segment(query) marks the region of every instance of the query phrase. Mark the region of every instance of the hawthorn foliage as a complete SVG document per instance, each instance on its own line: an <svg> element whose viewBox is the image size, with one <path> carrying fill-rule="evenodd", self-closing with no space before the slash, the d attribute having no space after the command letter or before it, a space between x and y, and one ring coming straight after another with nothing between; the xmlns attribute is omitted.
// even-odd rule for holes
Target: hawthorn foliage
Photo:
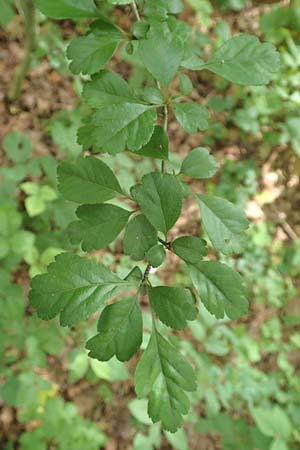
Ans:
<svg viewBox="0 0 300 450"><path fill-rule="evenodd" d="M48 273L33 278L30 302L41 319L50 320L59 314L61 326L73 326L101 309L97 334L85 344L90 356L104 362L115 356L121 361L127 361L139 350L143 339L143 314L138 300L147 295L153 319L151 337L137 365L135 376L135 387L138 398L148 397L148 413L154 423L160 420L164 429L174 432L181 426L183 417L189 411L189 393L196 389L195 375L190 364L158 329L157 320L176 330L183 330L189 321L196 319L198 299L217 318L237 319L247 313L248 303L245 287L239 274L226 264L208 258L208 243L198 236L181 236L170 242L169 232L180 216L184 198L192 196L199 206L203 227L215 251L228 255L242 250L248 223L243 210L223 198L192 192L186 178L208 179L216 173L218 164L206 148L199 147L192 150L183 161L179 173L174 173L169 158L168 116L171 111L187 134L207 130L209 113L203 105L191 101L192 84L188 75L189 71L208 70L240 85L259 85L268 83L279 68L279 56L272 44L260 42L255 36L240 34L227 41L206 61L201 59L190 25L175 17L184 8L181 0L148 0L144 1L106 0L112 5L127 5L133 19L130 32L123 30L101 12L101 2L96 3L92 0L36 0L36 4L45 15L57 19L92 19L87 34L74 38L67 50L71 72L91 76L85 84L82 97L91 110L78 132L78 142L94 155L79 158L75 163L63 162L58 169L59 190L65 199L79 204L76 220L68 226L71 242L80 243L83 251L99 250L114 241L125 227L123 251L135 261L145 261L147 265L144 273L133 263L132 271L123 280L103 265L77 255L63 253L48 267ZM161 160L161 170L148 173L126 193L111 169L100 160L99 154L107 152L114 155L125 150L140 156ZM176 286L151 286L150 269L164 264L167 252L173 252L184 261L195 290ZM153 82L142 88L133 88L119 75L107 69L107 65L117 49L124 46L132 56L132 62L145 66ZM175 77L179 77L180 95L172 95L170 87ZM116 198L123 202L122 207L109 202Z"/></svg>

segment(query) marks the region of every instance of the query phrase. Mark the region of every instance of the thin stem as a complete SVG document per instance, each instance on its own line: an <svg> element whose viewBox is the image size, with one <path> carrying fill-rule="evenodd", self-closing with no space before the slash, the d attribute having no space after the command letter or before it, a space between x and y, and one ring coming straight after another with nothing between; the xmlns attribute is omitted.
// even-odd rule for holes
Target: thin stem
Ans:
<svg viewBox="0 0 300 450"><path fill-rule="evenodd" d="M167 133L168 131L168 109L167 105L164 105L163 113L164 115L164 125L163 127L165 132ZM161 173L164 174L165 172L165 162L166 161L162 160L161 167Z"/></svg>
<svg viewBox="0 0 300 450"><path fill-rule="evenodd" d="M36 46L36 32L35 13L35 9L34 5L33 0L21 0L21 3L24 15L25 37L26 41L25 48L25 56L22 62L16 71L10 88L9 90L8 97L10 101L15 101L20 97L22 88L23 82L29 70L31 61L31 53L35 50Z"/></svg>
<svg viewBox="0 0 300 450"><path fill-rule="evenodd" d="M141 20L137 6L135 0L132 0L132 5L133 11L138 22L139 21Z"/></svg>

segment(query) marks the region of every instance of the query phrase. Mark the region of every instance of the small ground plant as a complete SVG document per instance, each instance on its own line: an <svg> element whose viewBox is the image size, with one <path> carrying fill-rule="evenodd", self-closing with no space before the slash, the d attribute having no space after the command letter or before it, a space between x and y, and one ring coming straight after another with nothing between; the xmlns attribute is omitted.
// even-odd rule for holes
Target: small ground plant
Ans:
<svg viewBox="0 0 300 450"><path fill-rule="evenodd" d="M200 58L196 40L191 25L175 17L184 8L180 0L149 0L145 1L111 0L95 3L91 0L35 0L36 5L46 16L56 19L91 19L87 33L74 39L67 49L71 72L92 77L85 83L82 97L91 110L78 132L78 143L92 153L73 162L63 162L58 169L59 190L65 199L78 204L77 220L71 223L68 230L72 243L80 243L83 252L102 249L114 241L124 229L123 252L135 261L145 261L144 272L136 264L125 278L121 278L104 265L72 253L61 253L48 268L48 273L36 276L31 283L30 302L42 319L49 320L59 315L61 326L74 326L100 310L98 333L86 343L91 357L103 362L115 357L121 361L127 361L137 353L143 341L143 312L139 302L147 300L152 316L152 333L135 371L135 389L139 398L148 398L148 413L153 422L161 421L163 429L174 432L182 425L182 418L189 410L189 392L196 390L196 378L192 367L175 346L160 331L159 322L175 330L183 330L189 321L196 319L198 299L217 318L237 319L247 313L248 301L242 278L230 266L208 257L210 247L224 255L241 252L245 241L248 223L243 210L223 198L193 191L187 182L190 178L200 180L212 178L217 170L217 163L206 147L193 148L182 162L179 172L175 173L169 158L168 118L172 113L188 135L208 129L209 111L201 104L192 102L190 97L193 87L188 71L207 70L240 85L261 85L269 83L278 69L279 57L273 45L260 42L255 36L239 34L227 41L207 60ZM129 192L124 190L114 173L98 156L103 153L114 155L124 151L159 162L160 168L144 175L138 184L132 186ZM172 286L152 285L151 270L164 264L167 252L174 252L185 264L195 289ZM209 240L209 244L199 236L179 236L170 240L170 232L181 214L183 201L190 196L198 203L203 227ZM121 53L135 65L141 66L149 73L144 87L130 85L116 73L107 69L107 65L119 47ZM116 18L102 15L104 5L106 11L122 5L134 20L129 30L122 29L114 23ZM174 94L173 80L179 83L180 92Z"/></svg>

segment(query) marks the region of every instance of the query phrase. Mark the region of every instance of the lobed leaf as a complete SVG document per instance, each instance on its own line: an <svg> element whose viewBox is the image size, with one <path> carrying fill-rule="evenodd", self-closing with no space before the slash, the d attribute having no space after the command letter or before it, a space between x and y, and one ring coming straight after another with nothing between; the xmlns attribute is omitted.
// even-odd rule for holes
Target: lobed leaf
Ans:
<svg viewBox="0 0 300 450"><path fill-rule="evenodd" d="M94 261L85 259L73 254L64 253L57 256L55 262L48 267L48 273L35 276L32 281L32 288L29 295L30 303L32 307L37 309L37 313L39 317L45 320L50 320L60 313L60 322L62 326L72 326L85 319L98 310L104 303L108 299L113 296L116 290L132 283L121 279L102 264L98 264Z"/></svg>
<svg viewBox="0 0 300 450"><path fill-rule="evenodd" d="M154 329L147 347L137 366L135 377L135 386L136 392L139 398L143 398L149 395L148 409L148 413L154 423L160 420L164 429L174 432L181 426L183 420L182 415L187 414L190 403L185 391L194 391L196 387L194 371L190 365L181 355L176 348L172 345L155 329Z"/></svg>
<svg viewBox="0 0 300 450"><path fill-rule="evenodd" d="M216 316L216 318L223 318L225 314L232 319L238 319L248 312L248 302L246 296L246 290L242 282L242 278L228 266L222 263L213 261L204 261L193 265L188 264L190 276L195 287L199 293L200 299L210 313Z"/></svg>
<svg viewBox="0 0 300 450"><path fill-rule="evenodd" d="M121 361L127 361L137 352L142 342L143 327L142 326L142 315L141 310L137 302L136 296L123 300L121 300L105 307L100 317L98 324L98 329L99 333L87 342L86 347L89 351L89 356L97 359L101 361L107 361L115 355Z"/></svg>
<svg viewBox="0 0 300 450"><path fill-rule="evenodd" d="M179 287L157 286L159 287L149 287L148 291L151 305L161 321L168 326L180 330L184 329L187 325L187 320L195 320L197 316L197 310L195 307L195 303L194 298L190 290Z"/></svg>
<svg viewBox="0 0 300 450"><path fill-rule="evenodd" d="M209 113L206 108L196 103L187 103L183 102L175 105L173 108L174 113L176 118L182 127L186 132L190 134L194 134L198 131L205 131L208 127L208 121Z"/></svg>
<svg viewBox="0 0 300 450"><path fill-rule="evenodd" d="M109 167L104 163L95 157L91 156L84 158L79 158L75 163L63 162L58 169L58 179L59 183L58 188L64 197L68 200L79 203L92 203L103 202L122 194L122 190L117 179Z"/></svg>
<svg viewBox="0 0 300 450"><path fill-rule="evenodd" d="M201 147L199 147L192 150L186 157L182 163L180 171L184 174L192 178L199 179L211 178L216 172L218 168L217 163L214 157L210 155L208 149Z"/></svg>
<svg viewBox="0 0 300 450"><path fill-rule="evenodd" d="M200 207L202 221L205 229L215 249L227 255L234 252L238 253L242 251L246 236L245 231L248 227L248 221L244 212L241 208L222 198L209 195L197 195Z"/></svg>
<svg viewBox="0 0 300 450"><path fill-rule="evenodd" d="M76 243L82 242L82 249L88 252L94 249L99 250L105 247L110 243L114 241L125 226L132 212L110 204L96 204L94 205L82 205L77 209L76 214L80 220L72 222L68 228L69 234L71 238L71 242Z"/></svg>
<svg viewBox="0 0 300 450"><path fill-rule="evenodd" d="M148 220L157 230L162 232L166 235L167 233L177 220L180 214L182 205L182 190L180 184L175 176L170 174L165 174L163 175L158 172L152 172L142 177L142 184L135 185L131 190L132 195L134 199L139 205L141 210Z"/></svg>

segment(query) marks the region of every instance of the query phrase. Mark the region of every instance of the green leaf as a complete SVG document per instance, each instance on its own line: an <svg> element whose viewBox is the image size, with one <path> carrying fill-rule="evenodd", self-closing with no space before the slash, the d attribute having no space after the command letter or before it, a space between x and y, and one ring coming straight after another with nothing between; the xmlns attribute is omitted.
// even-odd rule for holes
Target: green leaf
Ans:
<svg viewBox="0 0 300 450"><path fill-rule="evenodd" d="M168 137L163 128L159 126L155 126L153 134L149 142L144 146L136 152L133 152L141 156L146 156L158 159L164 160L168 160L169 146L169 142Z"/></svg>
<svg viewBox="0 0 300 450"><path fill-rule="evenodd" d="M241 208L222 198L209 195L197 195L201 211L201 216L204 227L215 249L227 255L234 252L238 253L242 251L244 242L246 237L245 231L248 227L248 222L245 213Z"/></svg>
<svg viewBox="0 0 300 450"><path fill-rule="evenodd" d="M190 96L193 90L193 86L191 81L189 77L185 74L183 73L179 73L180 88L180 92L185 96Z"/></svg>
<svg viewBox="0 0 300 450"><path fill-rule="evenodd" d="M290 421L284 410L277 406L276 406L271 409L265 409L259 407L251 409L251 413L258 427L263 434L276 438L280 438L286 440L290 438L292 431L292 426Z"/></svg>
<svg viewBox="0 0 300 450"><path fill-rule="evenodd" d="M168 16L168 14L179 14L183 8L183 4L181 0L147 0L145 7L143 12L145 16L151 17L151 19L166 19Z"/></svg>
<svg viewBox="0 0 300 450"><path fill-rule="evenodd" d="M163 26L162 24L157 24L153 26L147 34L147 39L140 40L139 43L138 53L144 65L154 78L163 84L167 88L175 76L182 60L184 49L183 43L180 37L176 33L171 33L167 26Z"/></svg>
<svg viewBox="0 0 300 450"><path fill-rule="evenodd" d="M191 134L195 134L198 130L203 131L208 128L208 121L209 113L206 108L196 103L187 103L183 102L174 105L173 110L176 118L182 127L187 133Z"/></svg>
<svg viewBox="0 0 300 450"><path fill-rule="evenodd" d="M158 267L163 264L166 258L166 253L164 247L160 244L156 244L147 251L146 256L149 263L153 268Z"/></svg>
<svg viewBox="0 0 300 450"><path fill-rule="evenodd" d="M166 325L179 330L184 329L187 325L187 320L195 320L197 316L197 310L195 307L195 303L194 298L190 290L179 287L157 286L159 287L149 287L149 297L151 305L161 321Z"/></svg>
<svg viewBox="0 0 300 450"><path fill-rule="evenodd" d="M22 133L15 131L8 133L3 140L3 148L9 159L16 163L23 163L28 160L32 150L32 147L30 139Z"/></svg>
<svg viewBox="0 0 300 450"><path fill-rule="evenodd" d="M199 293L200 299L210 313L214 315L218 318L223 318L225 314L232 319L238 319L247 313L248 309L248 302L246 296L246 289L243 284L241 276L223 263L212 261L205 261L192 265L188 265L191 278L194 285Z"/></svg>
<svg viewBox="0 0 300 450"><path fill-rule="evenodd" d="M92 24L92 32L82 37L77 37L72 41L67 50L67 55L68 59L72 60L70 67L71 71L75 74L92 74L104 68L113 55L119 43L122 39L122 34L116 26L104 20L98 20Z"/></svg>
<svg viewBox="0 0 300 450"><path fill-rule="evenodd" d="M149 395L148 413L154 423L160 420L164 429L174 432L181 426L183 420L182 415L187 414L190 403L185 391L194 391L196 388L194 371L187 361L183 358L176 348L172 345L155 329L154 329L147 347L142 357L137 366L135 377L135 386L136 392L139 398L143 398Z"/></svg>
<svg viewBox="0 0 300 450"><path fill-rule="evenodd" d="M155 229L151 224L146 218L143 214L135 216L129 223L125 231L124 239L123 244L123 250L126 255L130 255L136 261L144 259L146 252L157 243L157 233Z"/></svg>
<svg viewBox="0 0 300 450"><path fill-rule="evenodd" d="M87 103L92 107L97 109L86 122L86 125L79 130L79 142L86 148L93 146L95 151L101 151L113 154L120 152L126 148L132 151L136 151L148 143L154 131L156 116L156 106L147 104L142 100L136 97L129 87L125 80L115 74L104 71L94 77L91 82L87 83L84 89L83 95Z"/></svg>
<svg viewBox="0 0 300 450"><path fill-rule="evenodd" d="M175 223L180 215L182 204L182 192L180 184L175 176L170 174L165 174L163 175L158 172L152 172L142 177L142 183L131 188L131 192L134 199L139 205L143 213L152 225L158 230L166 234Z"/></svg>
<svg viewBox="0 0 300 450"><path fill-rule="evenodd" d="M0 0L0 8L1 12L0 21L0 25L5 29L8 25L15 15L15 12L13 8L13 3L9 1L5 0Z"/></svg>
<svg viewBox="0 0 300 450"><path fill-rule="evenodd" d="M94 0L57 0L53 1L45 0L34 0L37 7L47 16L56 19L67 19L90 18L100 16L100 14L95 5Z"/></svg>
<svg viewBox="0 0 300 450"><path fill-rule="evenodd" d="M64 162L59 166L58 171L59 190L65 198L65 199L79 203L92 203L103 202L122 194L121 188L117 179L109 167L97 158L90 156L78 159L75 163Z"/></svg>
<svg viewBox="0 0 300 450"><path fill-rule="evenodd" d="M141 310L137 302L136 295L134 297L119 301L110 305L106 306L101 315L98 324L98 329L99 333L87 342L86 347L89 351L89 356L97 359L101 361L107 361L115 355L121 361L127 361L137 352L142 342L142 335L143 331L142 324L142 317Z"/></svg>
<svg viewBox="0 0 300 450"><path fill-rule="evenodd" d="M199 262L202 258L202 257L207 255L206 241L198 237L192 236L183 236L173 241L172 245L172 249L174 253L186 262L194 264Z"/></svg>
<svg viewBox="0 0 300 450"><path fill-rule="evenodd" d="M112 297L116 288L120 288L131 283L121 279L104 266L97 263L72 254L63 253L57 256L55 262L48 267L48 273L36 276L32 281L32 289L30 292L30 302L31 306L37 309L38 316L45 320L50 320L60 313L60 322L62 326L72 326L85 319L98 310L106 300Z"/></svg>
<svg viewBox="0 0 300 450"><path fill-rule="evenodd" d="M219 75L232 82L244 85L261 85L266 84L273 79L280 66L280 58L278 53L273 45L269 43L260 43L257 37L242 33L225 42L214 54L207 62L203 64L202 69L207 69Z"/></svg>
<svg viewBox="0 0 300 450"><path fill-rule="evenodd" d="M201 147L199 147L192 150L187 156L184 160L181 166L181 173L188 176L192 178L199 179L211 178L216 172L218 168L217 163L214 157L210 155L208 149Z"/></svg>
<svg viewBox="0 0 300 450"><path fill-rule="evenodd" d="M125 226L132 212L110 204L96 204L94 205L82 205L77 209L76 214L80 220L71 223L69 227L69 231L72 243L77 243L82 241L82 248L84 251L99 250L105 247L110 243L114 241Z"/></svg>

